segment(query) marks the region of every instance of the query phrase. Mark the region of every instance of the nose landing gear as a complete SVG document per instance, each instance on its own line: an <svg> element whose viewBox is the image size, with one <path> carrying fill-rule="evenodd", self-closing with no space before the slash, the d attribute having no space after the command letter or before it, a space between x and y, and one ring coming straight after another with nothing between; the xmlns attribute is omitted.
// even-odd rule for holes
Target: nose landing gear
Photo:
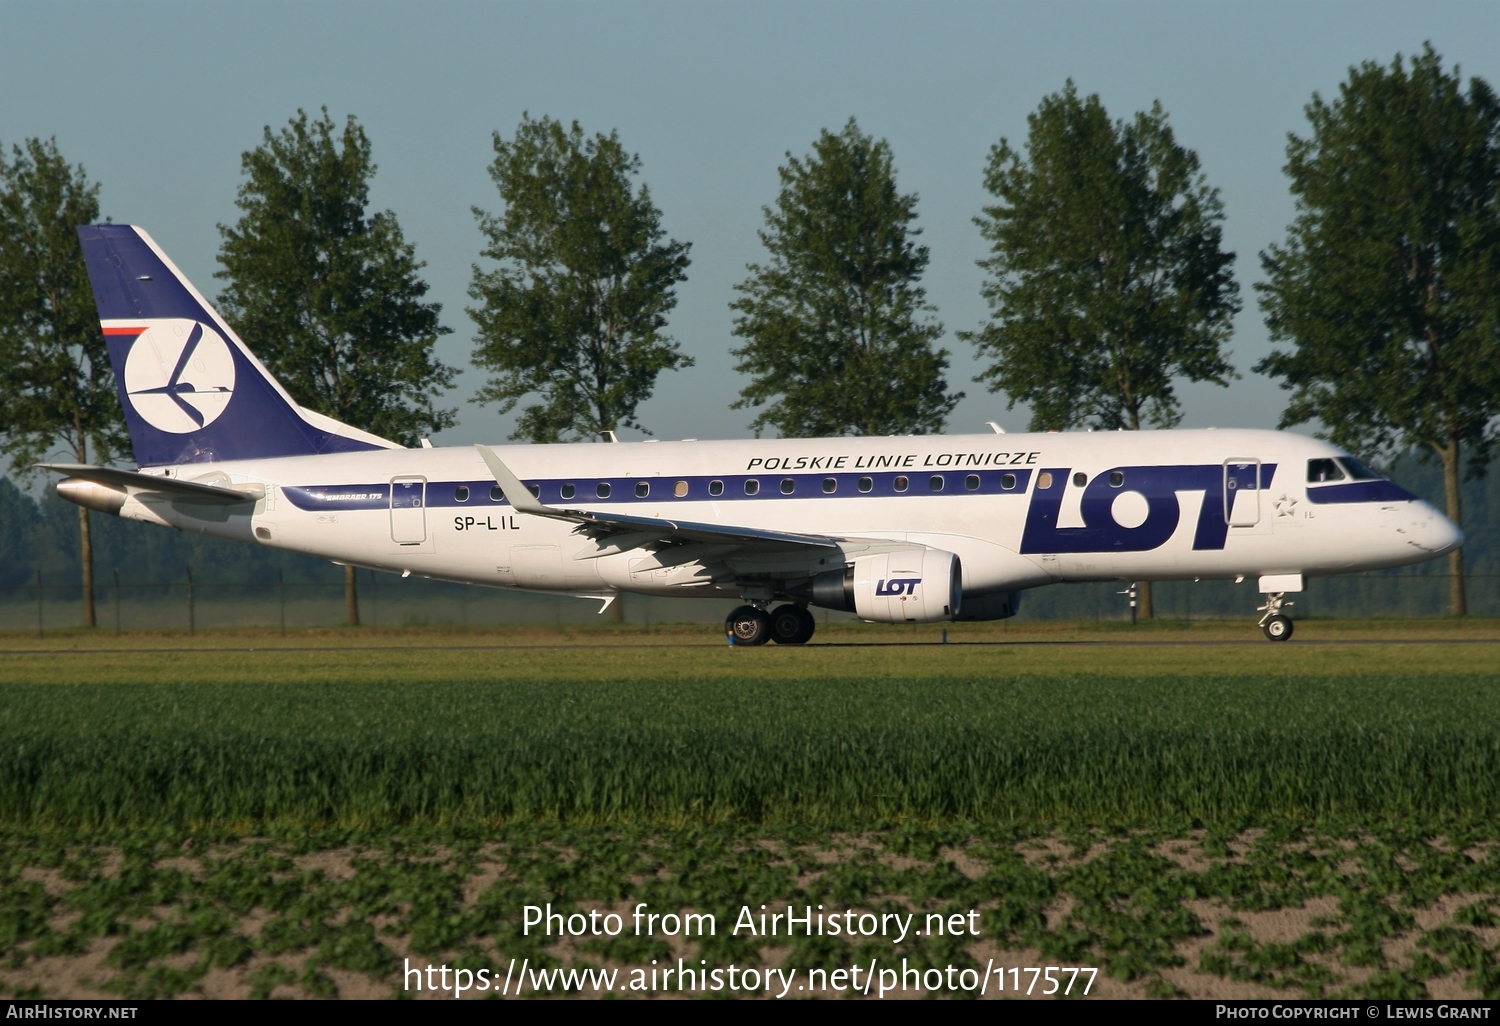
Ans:
<svg viewBox="0 0 1500 1026"><path fill-rule="evenodd" d="M1265 605L1256 610L1264 613L1259 623L1266 637L1272 641L1284 641L1290 639L1293 633L1293 624L1290 618L1282 613L1282 607L1295 604L1284 598L1285 591L1265 594Z"/></svg>

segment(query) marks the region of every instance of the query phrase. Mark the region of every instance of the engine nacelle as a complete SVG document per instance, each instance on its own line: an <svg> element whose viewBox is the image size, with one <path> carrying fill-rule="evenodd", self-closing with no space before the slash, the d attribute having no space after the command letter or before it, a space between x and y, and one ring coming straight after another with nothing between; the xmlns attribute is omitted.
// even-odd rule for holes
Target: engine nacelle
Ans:
<svg viewBox="0 0 1500 1026"><path fill-rule="evenodd" d="M896 551L861 557L845 568L821 573L812 580L812 605L853 612L863 620L888 623L934 622L955 619L961 610L962 576L960 560L954 553L930 548Z"/></svg>

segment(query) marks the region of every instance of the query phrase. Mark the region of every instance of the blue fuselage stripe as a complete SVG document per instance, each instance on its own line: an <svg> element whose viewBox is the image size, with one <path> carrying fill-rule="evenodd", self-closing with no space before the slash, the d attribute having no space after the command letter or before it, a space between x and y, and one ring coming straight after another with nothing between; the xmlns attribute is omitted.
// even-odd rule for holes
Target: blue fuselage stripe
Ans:
<svg viewBox="0 0 1500 1026"><path fill-rule="evenodd" d="M1414 501L1416 497L1399 486L1387 480L1372 480L1343 484L1307 488L1307 500L1314 504L1336 504L1399 501Z"/></svg>
<svg viewBox="0 0 1500 1026"><path fill-rule="evenodd" d="M754 501L792 499L991 495L1024 497L1033 471L1019 468L1012 470L985 470L858 474L741 475L557 480L525 479L524 484L540 487L540 501L549 504L581 503L590 505L677 501ZM389 483L365 484L283 487L288 499L300 509L325 511L387 508L391 489ZM429 507L483 507L508 505L492 479L460 482L427 482L425 503ZM686 493L680 496L674 493L678 483L686 484ZM637 486L645 484L649 490L645 496L637 496ZM608 496L597 494L600 483L608 486ZM755 492L746 492L746 482L755 482ZM832 481L834 490L825 492L825 482ZM897 490L898 479L905 481L905 490ZM460 489L467 489L467 498L459 499ZM712 489L716 483L723 489L716 495ZM861 482L868 482L868 491L861 490ZM791 491L782 490L790 480ZM942 482L935 491L933 481Z"/></svg>

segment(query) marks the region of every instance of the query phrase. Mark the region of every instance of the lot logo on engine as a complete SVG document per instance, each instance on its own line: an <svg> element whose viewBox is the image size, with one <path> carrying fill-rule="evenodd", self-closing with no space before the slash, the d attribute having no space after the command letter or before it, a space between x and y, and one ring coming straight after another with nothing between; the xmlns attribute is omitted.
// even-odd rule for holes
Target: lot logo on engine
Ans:
<svg viewBox="0 0 1500 1026"><path fill-rule="evenodd" d="M916 586L921 583L921 578L883 580L878 581L875 591L876 596L900 596L905 595L914 596Z"/></svg>

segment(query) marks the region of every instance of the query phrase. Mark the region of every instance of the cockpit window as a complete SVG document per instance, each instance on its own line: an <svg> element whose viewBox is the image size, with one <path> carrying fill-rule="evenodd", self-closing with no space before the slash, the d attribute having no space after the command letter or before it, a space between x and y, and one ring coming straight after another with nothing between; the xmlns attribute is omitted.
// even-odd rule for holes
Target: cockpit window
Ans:
<svg viewBox="0 0 1500 1026"><path fill-rule="evenodd" d="M1338 461L1352 480L1378 480L1381 476L1356 459L1349 456L1339 457Z"/></svg>
<svg viewBox="0 0 1500 1026"><path fill-rule="evenodd" d="M1345 480L1345 474L1333 459L1313 459L1308 461L1307 479L1308 483L1324 483Z"/></svg>

